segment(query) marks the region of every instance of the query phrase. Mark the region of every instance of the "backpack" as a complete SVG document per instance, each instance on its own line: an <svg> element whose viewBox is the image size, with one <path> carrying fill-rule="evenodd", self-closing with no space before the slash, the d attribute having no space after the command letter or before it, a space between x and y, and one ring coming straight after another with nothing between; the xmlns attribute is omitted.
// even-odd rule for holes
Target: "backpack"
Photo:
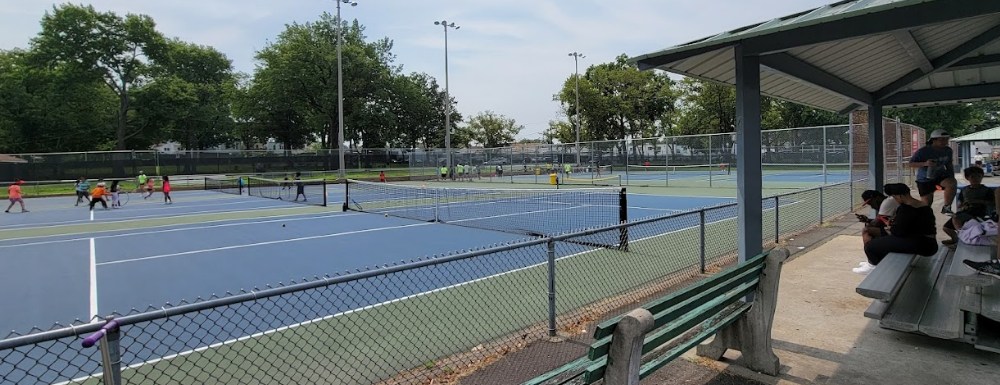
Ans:
<svg viewBox="0 0 1000 385"><path fill-rule="evenodd" d="M959 238L961 242L972 245L994 245L998 234L998 227L997 222L989 219L982 220L970 219L962 227L958 233Z"/></svg>

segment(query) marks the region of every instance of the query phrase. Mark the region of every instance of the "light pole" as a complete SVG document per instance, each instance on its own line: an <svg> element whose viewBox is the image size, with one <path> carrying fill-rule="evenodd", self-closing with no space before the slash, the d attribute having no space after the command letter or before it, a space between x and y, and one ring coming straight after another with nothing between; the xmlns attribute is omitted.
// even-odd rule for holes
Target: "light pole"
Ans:
<svg viewBox="0 0 1000 385"><path fill-rule="evenodd" d="M579 58L585 58L585 55L575 51L568 54L568 56L574 57L575 66L576 90L576 112L575 116L576 128L576 164L580 166L580 130L581 120L579 111L580 107L579 94L579 81L578 62Z"/></svg>
<svg viewBox="0 0 1000 385"><path fill-rule="evenodd" d="M445 128L446 162L448 175L453 177L452 168L452 157L450 131L450 117L451 105L449 89L448 74L448 28L460 29L461 28L454 23L450 23L444 20L434 22L435 25L440 25L443 27L445 40L445 111Z"/></svg>
<svg viewBox="0 0 1000 385"><path fill-rule="evenodd" d="M341 3L348 4L352 6L356 6L357 2L350 0L335 0L337 5L337 59L338 111L338 143L339 175L341 179L346 179L346 173L344 139L343 99L342 74L342 41L343 37L342 30L341 7Z"/></svg>

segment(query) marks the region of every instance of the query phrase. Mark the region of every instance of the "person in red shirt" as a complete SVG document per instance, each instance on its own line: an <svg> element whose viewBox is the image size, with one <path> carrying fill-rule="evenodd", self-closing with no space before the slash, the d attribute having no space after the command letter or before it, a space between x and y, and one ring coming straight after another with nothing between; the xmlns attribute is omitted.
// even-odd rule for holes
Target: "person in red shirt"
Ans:
<svg viewBox="0 0 1000 385"><path fill-rule="evenodd" d="M10 213L10 209L16 204L14 203L19 203L21 208L21 212L29 212L26 210L24 201L20 186L24 183L23 180L17 180L8 187L8 197L10 201L10 205L8 207L5 211L6 213Z"/></svg>
<svg viewBox="0 0 1000 385"><path fill-rule="evenodd" d="M161 189L164 195L164 200L165 204L172 204L172 199L170 193L172 189L169 180L169 176L163 176L162 185Z"/></svg>

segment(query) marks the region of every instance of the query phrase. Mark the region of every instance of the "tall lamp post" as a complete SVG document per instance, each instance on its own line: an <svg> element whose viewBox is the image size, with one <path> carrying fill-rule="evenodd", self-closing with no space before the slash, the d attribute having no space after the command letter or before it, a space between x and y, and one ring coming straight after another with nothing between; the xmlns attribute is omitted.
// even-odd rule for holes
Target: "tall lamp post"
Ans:
<svg viewBox="0 0 1000 385"><path fill-rule="evenodd" d="M451 103L449 90L448 73L448 28L457 29L461 28L454 23L450 23L444 20L434 22L435 25L440 25L443 27L445 40L445 121L445 127L446 163L448 174L453 176L452 169L451 132L450 121Z"/></svg>
<svg viewBox="0 0 1000 385"><path fill-rule="evenodd" d="M575 67L576 88L575 92L576 96L576 112L575 116L576 130L576 164L580 166L580 132L581 120L579 111L580 107L579 94L579 81L578 62L579 58L585 58L585 55L575 51L568 54L568 56L574 57Z"/></svg>
<svg viewBox="0 0 1000 385"><path fill-rule="evenodd" d="M343 95L342 78L342 41L343 37L342 30L341 7L341 3L348 4L352 6L356 6L357 2L350 0L335 0L337 5L337 42L336 40L337 58L338 112L338 143L339 175L341 179L346 179L346 171L344 141Z"/></svg>

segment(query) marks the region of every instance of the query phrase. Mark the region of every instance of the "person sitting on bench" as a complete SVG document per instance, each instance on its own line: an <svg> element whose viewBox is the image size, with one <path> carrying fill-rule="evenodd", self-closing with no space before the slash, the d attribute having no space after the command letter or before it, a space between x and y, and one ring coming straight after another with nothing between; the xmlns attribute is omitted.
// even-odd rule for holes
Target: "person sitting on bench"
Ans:
<svg viewBox="0 0 1000 385"><path fill-rule="evenodd" d="M909 187L900 183L884 185L884 192L896 200L900 204L888 228L889 235L873 239L864 246L865 252L868 262L852 270L856 273L867 274L872 271L885 256L892 252L914 254L925 256L934 255L938 249L938 243L935 238L936 230L934 213L928 204L911 196Z"/></svg>
<svg viewBox="0 0 1000 385"><path fill-rule="evenodd" d="M979 167L973 166L963 169L963 175L970 184L962 189L957 199L959 210L943 227L943 231L952 238L941 243L952 248L958 241L958 231L968 219L980 219L990 217L995 214L994 193L993 189L982 184L985 172Z"/></svg>
<svg viewBox="0 0 1000 385"><path fill-rule="evenodd" d="M862 236L863 246L871 240L888 234L885 228L890 222L892 217L899 205L892 197L888 197L880 192L875 190L865 190L861 195L863 202L862 207L869 207L877 211L876 218L870 218L863 214L855 214L857 219L866 225L862 231ZM867 260L860 263L859 266L864 266L867 262Z"/></svg>

